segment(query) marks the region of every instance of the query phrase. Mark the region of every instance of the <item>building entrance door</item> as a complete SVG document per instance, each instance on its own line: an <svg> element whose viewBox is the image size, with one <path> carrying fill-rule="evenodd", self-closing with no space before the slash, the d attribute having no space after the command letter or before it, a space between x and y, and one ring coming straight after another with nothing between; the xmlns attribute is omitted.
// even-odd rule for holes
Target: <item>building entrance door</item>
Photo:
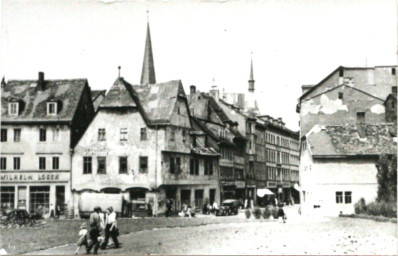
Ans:
<svg viewBox="0 0 398 256"><path fill-rule="evenodd" d="M202 209L204 203L203 198L204 190L195 190L195 208L198 209Z"/></svg>
<svg viewBox="0 0 398 256"><path fill-rule="evenodd" d="M167 188L166 191L166 197L167 199L171 199L172 201L172 209L176 209L177 198L176 197L176 189L174 188Z"/></svg>
<svg viewBox="0 0 398 256"><path fill-rule="evenodd" d="M181 190L181 207L184 204L190 205L191 191L192 190Z"/></svg>
<svg viewBox="0 0 398 256"><path fill-rule="evenodd" d="M62 215L64 215L65 211L65 186L56 186L56 205L55 212L57 216Z"/></svg>
<svg viewBox="0 0 398 256"><path fill-rule="evenodd" d="M215 200L216 189L210 189L210 203L212 206Z"/></svg>
<svg viewBox="0 0 398 256"><path fill-rule="evenodd" d="M23 209L27 210L26 200L27 198L27 187L25 186L20 186L22 187L18 187L18 203L17 208L19 209Z"/></svg>

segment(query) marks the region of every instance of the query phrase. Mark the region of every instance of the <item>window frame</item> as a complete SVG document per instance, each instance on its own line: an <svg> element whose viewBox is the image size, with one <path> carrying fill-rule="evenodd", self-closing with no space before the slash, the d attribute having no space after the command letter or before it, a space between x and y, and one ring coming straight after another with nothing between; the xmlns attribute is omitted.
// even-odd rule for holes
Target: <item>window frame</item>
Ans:
<svg viewBox="0 0 398 256"><path fill-rule="evenodd" d="M39 141L42 142L46 142L47 135L47 131L46 128L40 128L39 131Z"/></svg>
<svg viewBox="0 0 398 256"><path fill-rule="evenodd" d="M142 173L148 173L148 156L139 156L139 172ZM144 163L146 166L145 168L141 167L143 166Z"/></svg>
<svg viewBox="0 0 398 256"><path fill-rule="evenodd" d="M128 132L127 128L123 127L121 128L120 129L120 141L128 141Z"/></svg>
<svg viewBox="0 0 398 256"><path fill-rule="evenodd" d="M106 141L106 129L104 128L98 128L98 141Z"/></svg>
<svg viewBox="0 0 398 256"><path fill-rule="evenodd" d="M7 157L0 157L0 170L6 170L7 168Z"/></svg>
<svg viewBox="0 0 398 256"><path fill-rule="evenodd" d="M140 130L140 140L142 141L146 141L148 139L147 132L147 128L145 127L141 127Z"/></svg>
<svg viewBox="0 0 398 256"><path fill-rule="evenodd" d="M352 204L352 191L344 191L344 204ZM350 200L347 200L348 199Z"/></svg>
<svg viewBox="0 0 398 256"><path fill-rule="evenodd" d="M55 156L53 157L52 158L52 166L53 170L59 170L59 157Z"/></svg>
<svg viewBox="0 0 398 256"><path fill-rule="evenodd" d="M90 156L84 156L83 159L83 174L91 174L92 172L92 157Z"/></svg>
<svg viewBox="0 0 398 256"><path fill-rule="evenodd" d="M128 172L128 157L126 156L120 156L119 159L119 174L127 174Z"/></svg>
<svg viewBox="0 0 398 256"><path fill-rule="evenodd" d="M8 129L4 128L2 128L1 131L1 142L7 142L8 136Z"/></svg>
<svg viewBox="0 0 398 256"><path fill-rule="evenodd" d="M9 116L18 116L19 114L19 103L17 102L9 102L8 107L8 112Z"/></svg>
<svg viewBox="0 0 398 256"><path fill-rule="evenodd" d="M170 163L170 174L175 174L175 158L172 156L171 155L169 159Z"/></svg>
<svg viewBox="0 0 398 256"><path fill-rule="evenodd" d="M39 170L46 170L46 157L39 157Z"/></svg>
<svg viewBox="0 0 398 256"><path fill-rule="evenodd" d="M57 106L57 102L47 102L47 116L56 116L58 111ZM53 106L53 110L52 108Z"/></svg>
<svg viewBox="0 0 398 256"><path fill-rule="evenodd" d="M21 161L19 160L21 160L20 157L13 157L13 170L20 170Z"/></svg>
<svg viewBox="0 0 398 256"><path fill-rule="evenodd" d="M102 156L97 156L97 174L106 174L106 157ZM101 168L102 167L104 168Z"/></svg>
<svg viewBox="0 0 398 256"><path fill-rule="evenodd" d="M343 192L341 191L336 191L335 194L336 204L343 204L343 200L344 200L343 196Z"/></svg>
<svg viewBox="0 0 398 256"><path fill-rule="evenodd" d="M14 142L20 142L21 140L21 128L14 128Z"/></svg>

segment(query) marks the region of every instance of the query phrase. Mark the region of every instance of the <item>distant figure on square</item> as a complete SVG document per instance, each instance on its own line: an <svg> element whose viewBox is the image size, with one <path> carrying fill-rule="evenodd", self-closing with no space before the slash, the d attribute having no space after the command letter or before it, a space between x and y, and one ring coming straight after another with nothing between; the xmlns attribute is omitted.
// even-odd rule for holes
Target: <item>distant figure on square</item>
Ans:
<svg viewBox="0 0 398 256"><path fill-rule="evenodd" d="M98 254L98 250L100 246L100 242L98 238L99 238L101 230L101 219L99 213L100 215L100 207L95 207L93 212L90 216L89 222L90 224L90 240L88 244L87 253L90 253L91 249L94 248L94 254Z"/></svg>
<svg viewBox="0 0 398 256"><path fill-rule="evenodd" d="M283 203L279 203L278 216L279 221L285 223L286 223L286 217L285 213L283 209Z"/></svg>

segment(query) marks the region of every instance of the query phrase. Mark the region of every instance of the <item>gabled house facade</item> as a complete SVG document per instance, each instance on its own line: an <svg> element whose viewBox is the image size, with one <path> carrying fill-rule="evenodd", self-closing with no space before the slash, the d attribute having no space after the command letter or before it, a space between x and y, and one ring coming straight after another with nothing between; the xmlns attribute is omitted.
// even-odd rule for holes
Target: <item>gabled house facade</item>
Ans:
<svg viewBox="0 0 398 256"><path fill-rule="evenodd" d="M396 66L381 66L377 67L352 68L339 67L328 76L315 86L303 86L303 93L297 106L297 111L300 115L300 136L301 142L300 173L302 212L306 214L316 213L335 216L341 213L354 213L354 204L363 197L368 203L375 200L377 195L376 163L378 158L381 154L396 154L396 124L394 124L393 103L393 96L389 96L396 88L397 81L396 72Z"/></svg>
<svg viewBox="0 0 398 256"><path fill-rule="evenodd" d="M190 87L189 106L195 128L204 130L207 134L207 143L217 150L221 156L219 164L220 171L219 180L221 201L228 199L238 199L244 202L246 193L245 190L245 155L246 139L237 129L238 124L234 121L230 120L218 104L218 98L216 99L211 95L197 91L194 85Z"/></svg>
<svg viewBox="0 0 398 256"><path fill-rule="evenodd" d="M10 80L2 86L1 107L1 190L1 208L24 209L33 214L41 208L47 217L59 207L61 215L69 213L72 207L71 186L70 181L72 156L74 147L85 131L94 115L94 110L90 94L90 88L86 79L52 80L44 80L44 73L40 72L38 80Z"/></svg>

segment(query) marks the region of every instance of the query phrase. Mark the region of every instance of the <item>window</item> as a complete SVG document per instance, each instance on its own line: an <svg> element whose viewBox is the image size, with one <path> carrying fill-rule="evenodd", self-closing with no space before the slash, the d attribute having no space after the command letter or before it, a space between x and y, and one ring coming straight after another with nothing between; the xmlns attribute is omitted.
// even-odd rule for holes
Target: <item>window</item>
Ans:
<svg viewBox="0 0 398 256"><path fill-rule="evenodd" d="M342 101L343 97L343 92L339 92L338 95L338 99L341 99Z"/></svg>
<svg viewBox="0 0 398 256"><path fill-rule="evenodd" d="M40 132L39 136L40 134L39 138L40 136L39 140L42 141L46 141L46 129L44 128L40 128Z"/></svg>
<svg viewBox="0 0 398 256"><path fill-rule="evenodd" d="M205 173L203 174L208 175L213 175L213 163L211 159L205 159Z"/></svg>
<svg viewBox="0 0 398 256"><path fill-rule="evenodd" d="M140 168L140 172L143 173L147 173L148 171L148 157L141 157L139 158Z"/></svg>
<svg viewBox="0 0 398 256"><path fill-rule="evenodd" d="M13 103L9 103L9 115L12 116L17 116L19 111L19 103L17 102L11 102Z"/></svg>
<svg viewBox="0 0 398 256"><path fill-rule="evenodd" d="M345 204L351 204L352 202L352 192L350 191L345 191L344 194L344 198L345 196L344 201L345 199Z"/></svg>
<svg viewBox="0 0 398 256"><path fill-rule="evenodd" d="M83 157L83 174L91 174L92 172L92 157Z"/></svg>
<svg viewBox="0 0 398 256"><path fill-rule="evenodd" d="M46 158L44 157L39 157L39 169L41 170L45 170L46 168Z"/></svg>
<svg viewBox="0 0 398 256"><path fill-rule="evenodd" d="M179 173L181 172L181 161L180 157L176 157L176 172Z"/></svg>
<svg viewBox="0 0 398 256"><path fill-rule="evenodd" d="M47 115L53 116L57 114L57 103L55 102L50 102L48 103L47 104Z"/></svg>
<svg viewBox="0 0 398 256"><path fill-rule="evenodd" d="M7 162L7 161L6 157L1 157L0 160L0 169L2 170L6 170L7 166L6 168Z"/></svg>
<svg viewBox="0 0 398 256"><path fill-rule="evenodd" d="M336 203L339 204L343 203L343 192L336 192Z"/></svg>
<svg viewBox="0 0 398 256"><path fill-rule="evenodd" d="M97 174L106 174L106 157L97 157L98 168L97 169Z"/></svg>
<svg viewBox="0 0 398 256"><path fill-rule="evenodd" d="M175 131L173 128L170 132L170 141L175 141Z"/></svg>
<svg viewBox="0 0 398 256"><path fill-rule="evenodd" d="M393 101L392 100L391 105L392 109L395 109L395 102Z"/></svg>
<svg viewBox="0 0 398 256"><path fill-rule="evenodd" d="M393 68L391 69L392 75L396 75L396 68Z"/></svg>
<svg viewBox="0 0 398 256"><path fill-rule="evenodd" d="M120 141L127 141L127 128L120 128Z"/></svg>
<svg viewBox="0 0 398 256"><path fill-rule="evenodd" d="M178 114L180 114L180 107L178 107L177 110Z"/></svg>
<svg viewBox="0 0 398 256"><path fill-rule="evenodd" d="M365 112L357 112L357 123L360 124L365 124Z"/></svg>
<svg viewBox="0 0 398 256"><path fill-rule="evenodd" d="M7 129L1 129L1 142L6 142L7 140Z"/></svg>
<svg viewBox="0 0 398 256"><path fill-rule="evenodd" d="M341 68L339 71L339 77L343 77L344 75L344 70Z"/></svg>
<svg viewBox="0 0 398 256"><path fill-rule="evenodd" d="M127 165L128 162L127 157L120 157L119 160L119 172L120 174L124 174L127 173L128 166Z"/></svg>
<svg viewBox="0 0 398 256"><path fill-rule="evenodd" d="M184 144L186 141L186 130L182 130L182 140Z"/></svg>
<svg viewBox="0 0 398 256"><path fill-rule="evenodd" d="M144 126L144 128L141 128L141 134L140 132L141 136L141 141L147 140L147 130Z"/></svg>
<svg viewBox="0 0 398 256"><path fill-rule="evenodd" d="M20 142L21 136L21 129L14 129L14 142Z"/></svg>
<svg viewBox="0 0 398 256"><path fill-rule="evenodd" d="M190 174L193 175L199 175L199 159L195 158L191 158L190 161Z"/></svg>
<svg viewBox="0 0 398 256"><path fill-rule="evenodd" d="M175 173L175 161L174 157L170 157L170 173L173 174Z"/></svg>
<svg viewBox="0 0 398 256"><path fill-rule="evenodd" d="M59 157L54 157L53 156L52 161L53 170L58 170L59 168Z"/></svg>
<svg viewBox="0 0 398 256"><path fill-rule="evenodd" d="M20 170L20 157L14 157L13 161L14 165L14 170Z"/></svg>
<svg viewBox="0 0 398 256"><path fill-rule="evenodd" d="M104 128L99 128L98 131L98 141L105 141L106 139L106 132Z"/></svg>

